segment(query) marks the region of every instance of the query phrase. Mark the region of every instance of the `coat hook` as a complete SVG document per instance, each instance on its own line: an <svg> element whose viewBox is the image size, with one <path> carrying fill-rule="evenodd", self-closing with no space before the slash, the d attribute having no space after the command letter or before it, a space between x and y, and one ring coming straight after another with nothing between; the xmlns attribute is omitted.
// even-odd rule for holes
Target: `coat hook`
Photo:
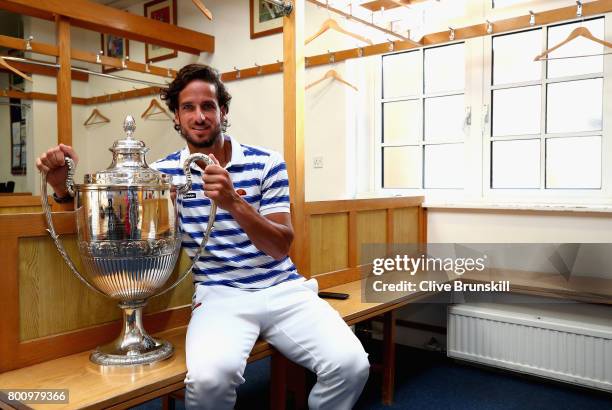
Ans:
<svg viewBox="0 0 612 410"><path fill-rule="evenodd" d="M530 12L530 18L529 22L530 26L534 26L536 23L535 14L530 9L529 14Z"/></svg>
<svg viewBox="0 0 612 410"><path fill-rule="evenodd" d="M576 10L577 17L581 18L583 14L582 5L582 1L578 0L577 2L576 0L577 8L577 12Z"/></svg>
<svg viewBox="0 0 612 410"><path fill-rule="evenodd" d="M395 47L395 45L393 41L388 38L387 39L388 43L389 41L389 51L394 51Z"/></svg>
<svg viewBox="0 0 612 410"><path fill-rule="evenodd" d="M99 50L97 54L96 55L96 63L101 63L101 57L103 54L103 50Z"/></svg>
<svg viewBox="0 0 612 410"><path fill-rule="evenodd" d="M363 55L363 48L361 47L357 47L357 53L358 57L362 57Z"/></svg>
<svg viewBox="0 0 612 410"><path fill-rule="evenodd" d="M26 41L25 48L26 51L31 51L32 49L31 43L34 38L31 34Z"/></svg>
<svg viewBox="0 0 612 410"><path fill-rule="evenodd" d="M236 77L238 80L241 76L240 70L235 66L233 67L236 72Z"/></svg>
<svg viewBox="0 0 612 410"><path fill-rule="evenodd" d="M280 71L283 71L284 69L284 65L282 61L281 63L281 61L277 59L276 61L279 65L280 67Z"/></svg>
<svg viewBox="0 0 612 410"><path fill-rule="evenodd" d="M327 50L327 51L329 55L329 61L330 63L334 63L335 61L335 56L334 54L329 51L331 50Z"/></svg>
<svg viewBox="0 0 612 410"><path fill-rule="evenodd" d="M150 73L150 69L148 61L145 65L145 71L146 73Z"/></svg>
<svg viewBox="0 0 612 410"><path fill-rule="evenodd" d="M449 28L450 31L449 36L449 41L451 41L455 40L455 32L454 28L450 27Z"/></svg>
<svg viewBox="0 0 612 410"><path fill-rule="evenodd" d="M486 30L487 34L492 34L493 32L493 24L488 20L486 20L487 26Z"/></svg>
<svg viewBox="0 0 612 410"><path fill-rule="evenodd" d="M258 75L262 74L263 70L261 66L256 63L253 64L258 68L257 71L257 75Z"/></svg>
<svg viewBox="0 0 612 410"><path fill-rule="evenodd" d="M127 61L129 61L129 56L127 56L122 59L122 68L127 68Z"/></svg>
<svg viewBox="0 0 612 410"><path fill-rule="evenodd" d="M173 77L172 73L170 68L168 68L167 71L167 76L171 78Z"/></svg>

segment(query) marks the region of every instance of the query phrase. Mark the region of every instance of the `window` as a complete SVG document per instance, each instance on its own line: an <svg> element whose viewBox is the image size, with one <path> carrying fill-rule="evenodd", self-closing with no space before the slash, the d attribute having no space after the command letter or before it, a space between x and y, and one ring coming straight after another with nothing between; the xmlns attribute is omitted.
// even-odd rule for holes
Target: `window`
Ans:
<svg viewBox="0 0 612 410"><path fill-rule="evenodd" d="M580 25L589 29L594 36L604 39L604 18L581 22L561 24L517 33L495 36L492 40L492 71L490 87L491 121L488 141L490 157L490 189L529 189L544 194L549 191L562 189L569 190L581 189L600 190L602 186L603 84L603 46L588 40L579 38L550 53L546 62L533 62L533 56L538 55L542 48L550 48L567 38L571 31ZM567 58L581 55L589 57Z"/></svg>
<svg viewBox="0 0 612 410"><path fill-rule="evenodd" d="M452 189L463 188L464 136L463 130L466 113L464 97L465 83L464 43L449 45L383 56L381 153L382 157L382 188L393 188L433 189L440 188Z"/></svg>
<svg viewBox="0 0 612 410"><path fill-rule="evenodd" d="M378 186L393 193L425 195L431 203L463 201L543 203L566 203L609 204L612 193L612 146L610 140L611 103L605 97L610 89L609 78L610 68L603 63L610 60L601 44L579 37L553 51L545 61L534 61L535 56L565 40L575 28L585 27L598 39L610 38L610 28L606 34L606 17L591 17L577 21L558 23L490 36L479 37L452 44L425 48L383 56L380 110L380 138L376 144L379 171Z"/></svg>

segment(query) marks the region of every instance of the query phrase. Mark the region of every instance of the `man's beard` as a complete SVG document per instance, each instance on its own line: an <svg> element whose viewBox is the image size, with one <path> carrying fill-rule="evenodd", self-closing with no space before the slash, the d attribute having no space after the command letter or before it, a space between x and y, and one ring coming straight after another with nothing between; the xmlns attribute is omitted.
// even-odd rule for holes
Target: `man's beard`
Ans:
<svg viewBox="0 0 612 410"><path fill-rule="evenodd" d="M213 146L215 142L219 140L222 135L221 128L217 126L217 129L213 131L211 138L206 140L197 140L191 136L181 127L179 133L188 143L197 148L209 148Z"/></svg>

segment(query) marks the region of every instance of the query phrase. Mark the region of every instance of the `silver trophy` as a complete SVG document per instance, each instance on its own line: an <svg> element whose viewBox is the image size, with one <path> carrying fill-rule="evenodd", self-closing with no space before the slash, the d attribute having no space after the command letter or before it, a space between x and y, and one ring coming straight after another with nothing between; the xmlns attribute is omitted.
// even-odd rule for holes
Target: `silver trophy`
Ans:
<svg viewBox="0 0 612 410"><path fill-rule="evenodd" d="M74 184L74 163L70 158L66 158L68 173L66 184L69 194L75 198L79 251L85 270L85 275L79 272L65 250L55 231L47 197L47 175L42 173L41 186L43 208L48 226L48 231L61 255L74 274L94 291L119 301L119 307L123 309L123 327L119 338L108 344L97 348L90 356L90 360L101 365L128 365L147 364L168 358L173 354L174 348L169 342L151 337L145 330L142 323L142 310L150 297L157 296L171 290L188 275L201 254L210 236L216 213L216 205L212 203L208 224L201 245L194 256L190 267L171 284L166 284L173 271L181 249L181 234L176 202L171 193L171 177L150 168L146 163L145 154L148 150L142 141L134 139L135 123L133 117L128 116L124 123L126 138L116 141L110 150L113 154L113 160L108 169L85 176L83 185ZM177 188L179 196L191 190L191 164L201 159L207 165L214 163L207 155L197 153L189 156L183 166L187 182Z"/></svg>

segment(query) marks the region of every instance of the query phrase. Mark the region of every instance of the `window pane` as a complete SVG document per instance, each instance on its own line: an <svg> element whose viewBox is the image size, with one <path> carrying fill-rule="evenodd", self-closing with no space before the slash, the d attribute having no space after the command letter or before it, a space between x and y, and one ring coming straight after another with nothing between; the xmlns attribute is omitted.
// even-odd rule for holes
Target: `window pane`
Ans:
<svg viewBox="0 0 612 410"><path fill-rule="evenodd" d="M463 139L463 125L465 117L465 111L464 94L459 95L431 98L425 100L425 140L440 139Z"/></svg>
<svg viewBox="0 0 612 410"><path fill-rule="evenodd" d="M537 62L533 61L534 57L541 53L541 29L507 35L495 36L493 39L493 84L506 84L516 82L532 81L541 79L541 62Z"/></svg>
<svg viewBox="0 0 612 410"><path fill-rule="evenodd" d="M421 125L419 104L419 100L412 100L408 101L404 101L385 103L383 105L383 143L398 144L418 141L421 137Z"/></svg>
<svg viewBox="0 0 612 410"><path fill-rule="evenodd" d="M420 75L421 69L419 52L407 52L405 53L383 56L383 98L391 98L418 95L421 93L421 82Z"/></svg>
<svg viewBox="0 0 612 410"><path fill-rule="evenodd" d="M601 136L588 137L550 138L546 140L546 188L592 188L597 189L601 188Z"/></svg>
<svg viewBox="0 0 612 410"><path fill-rule="evenodd" d="M454 44L454 45L425 49L424 64L425 92L429 93L455 91L462 91L465 86L465 68L464 43Z"/></svg>
<svg viewBox="0 0 612 410"><path fill-rule="evenodd" d="M531 139L529 140L494 141L492 149L492 188L539 188L540 184L540 140Z"/></svg>
<svg viewBox="0 0 612 410"><path fill-rule="evenodd" d="M570 58L559 60L552 60L548 61L548 78L554 78L563 76L578 75L603 72L603 55L588 57ZM566 39L573 30L581 26L586 28L590 31L592 35L600 39L604 39L604 18L600 19L563 25L549 28L548 33L548 48L552 47L560 43ZM603 45L579 36L556 50L549 54L547 58L554 58L597 54L601 54L605 51Z"/></svg>
<svg viewBox="0 0 612 410"><path fill-rule="evenodd" d="M492 136L540 134L541 108L541 86L533 86L496 90L493 91L493 98Z"/></svg>
<svg viewBox="0 0 612 410"><path fill-rule="evenodd" d="M449 144L431 145L425 146L425 188L463 188L464 184L464 145L462 144Z"/></svg>
<svg viewBox="0 0 612 410"><path fill-rule="evenodd" d="M404 147L387 147L383 148L383 188L421 188L421 178L420 174L421 164L421 148L418 146L408 146Z"/></svg>
<svg viewBox="0 0 612 410"><path fill-rule="evenodd" d="M602 101L603 79L599 78L595 79L583 80L548 84L547 100L547 133L561 133L585 131L593 131L602 129Z"/></svg>

